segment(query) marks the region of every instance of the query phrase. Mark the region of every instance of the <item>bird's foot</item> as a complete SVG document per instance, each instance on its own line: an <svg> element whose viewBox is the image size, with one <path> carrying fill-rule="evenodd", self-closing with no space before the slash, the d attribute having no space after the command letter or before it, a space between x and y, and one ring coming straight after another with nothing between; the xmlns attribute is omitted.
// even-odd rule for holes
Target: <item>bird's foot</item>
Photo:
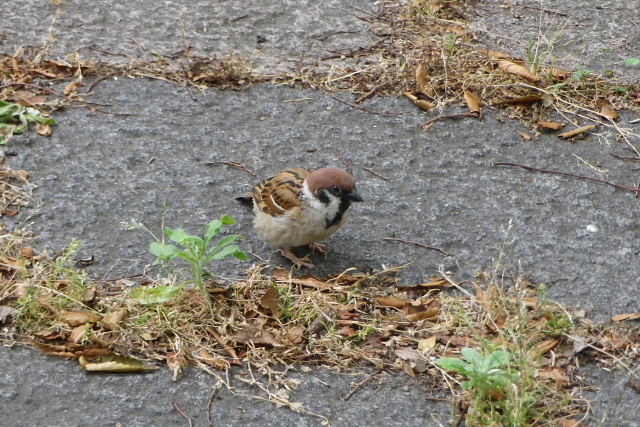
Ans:
<svg viewBox="0 0 640 427"><path fill-rule="evenodd" d="M290 249L280 249L282 256L288 259L299 268L305 267L312 268L315 266L309 261L309 257L308 255L302 258L297 257Z"/></svg>
<svg viewBox="0 0 640 427"><path fill-rule="evenodd" d="M315 242L313 242L308 245L312 252L318 252L323 255L326 256L328 249L327 245Z"/></svg>

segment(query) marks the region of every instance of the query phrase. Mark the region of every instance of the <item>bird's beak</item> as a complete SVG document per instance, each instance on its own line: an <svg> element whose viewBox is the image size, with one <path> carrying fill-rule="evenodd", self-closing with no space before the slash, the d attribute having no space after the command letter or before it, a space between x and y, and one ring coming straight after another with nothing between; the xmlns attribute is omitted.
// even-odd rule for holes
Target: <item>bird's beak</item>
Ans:
<svg viewBox="0 0 640 427"><path fill-rule="evenodd" d="M352 192L348 195L348 199L354 202L364 202L364 200L356 191Z"/></svg>

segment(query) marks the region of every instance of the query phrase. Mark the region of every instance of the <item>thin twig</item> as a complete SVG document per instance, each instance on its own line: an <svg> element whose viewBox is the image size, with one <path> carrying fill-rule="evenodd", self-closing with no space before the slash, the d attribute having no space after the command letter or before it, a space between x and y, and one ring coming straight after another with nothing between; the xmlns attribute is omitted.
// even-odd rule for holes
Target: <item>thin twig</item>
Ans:
<svg viewBox="0 0 640 427"><path fill-rule="evenodd" d="M311 36L311 38L314 38L320 41L324 41L328 39L330 37L334 35L343 34L356 34L360 32L361 31L347 31L341 30L339 31L333 31L328 33L323 36Z"/></svg>
<svg viewBox="0 0 640 427"><path fill-rule="evenodd" d="M580 339L580 338L569 335L569 334L564 333L562 334L573 341L577 341L582 342L586 346L609 357L620 365L627 370L630 375L637 379L639 379L635 372L636 370L627 365L627 364L622 361L622 359L617 357L603 349L595 346Z"/></svg>
<svg viewBox="0 0 640 427"><path fill-rule="evenodd" d="M625 161L638 162L640 162L640 157L634 156L623 156L615 154L610 153L611 156L617 159Z"/></svg>
<svg viewBox="0 0 640 427"><path fill-rule="evenodd" d="M85 93L91 93L96 86L103 81L110 78L111 77L122 74L122 72L121 71L117 71L108 74L99 78L92 82L88 88Z"/></svg>
<svg viewBox="0 0 640 427"><path fill-rule="evenodd" d="M335 100L351 107L355 109L357 109L368 112L373 114L388 115L402 115L407 113L405 112L389 112L373 110L368 108L357 105L343 100L337 97L330 94L328 94L328 96Z"/></svg>
<svg viewBox="0 0 640 427"><path fill-rule="evenodd" d="M452 119L468 117L479 117L479 113L475 112L471 112L467 113L455 114L437 116L431 119L424 123L420 126L423 131L426 131L431 125L440 120L447 119Z"/></svg>
<svg viewBox="0 0 640 427"><path fill-rule="evenodd" d="M514 3L504 3L505 6L513 6L527 9L538 10L546 13L553 14L566 17L569 14L551 9L536 6L526 5Z"/></svg>
<svg viewBox="0 0 640 427"><path fill-rule="evenodd" d="M539 168L528 166L518 163L502 162L494 163L493 166L505 166L516 167L528 170L535 171L542 173L566 176L572 177L584 180L591 181L611 186L615 188L623 190L632 192L636 194L640 192L640 188L636 187L634 188L628 187L613 183L600 179L578 174L567 172L558 171Z"/></svg>
<svg viewBox="0 0 640 427"><path fill-rule="evenodd" d="M412 245L423 248L437 251L447 256L449 256L454 257L455 255L448 252L439 248L423 244L423 243L408 240L397 238L390 237L386 237L382 240L389 241L395 241Z"/></svg>
<svg viewBox="0 0 640 427"><path fill-rule="evenodd" d="M378 177L386 181L388 181L391 179L376 172L369 168L365 167L362 168L362 169L372 174L373 175Z"/></svg>
<svg viewBox="0 0 640 427"><path fill-rule="evenodd" d="M346 169L349 173L352 173L352 169L353 169L350 163L343 157L341 153L335 146L336 145L332 145L332 148L334 152L338 158L344 165Z"/></svg>
<svg viewBox="0 0 640 427"><path fill-rule="evenodd" d="M204 163L207 165L216 166L225 165L246 172L251 175L255 177L257 177L256 173L245 166L237 162L233 161L221 161L217 162L210 162Z"/></svg>
<svg viewBox="0 0 640 427"><path fill-rule="evenodd" d="M358 98L353 102L356 104L360 104L364 101L373 96L375 92L379 90L384 84L384 83L373 87L370 91Z"/></svg>
<svg viewBox="0 0 640 427"><path fill-rule="evenodd" d="M183 411L175 401L173 401L172 404L173 406L180 415L188 421L188 423L189 427L191 427L193 426L191 418Z"/></svg>
<svg viewBox="0 0 640 427"><path fill-rule="evenodd" d="M127 117L136 116L139 114L135 113L121 113L108 111L104 110L94 107L89 107L91 110L96 112L118 116Z"/></svg>
<svg viewBox="0 0 640 427"><path fill-rule="evenodd" d="M372 379L383 371L383 368L379 368L379 369L370 374L368 377L363 380L359 382L352 388L350 392L343 397L342 396L342 400L346 401L350 399L354 393L364 385L372 380Z"/></svg>

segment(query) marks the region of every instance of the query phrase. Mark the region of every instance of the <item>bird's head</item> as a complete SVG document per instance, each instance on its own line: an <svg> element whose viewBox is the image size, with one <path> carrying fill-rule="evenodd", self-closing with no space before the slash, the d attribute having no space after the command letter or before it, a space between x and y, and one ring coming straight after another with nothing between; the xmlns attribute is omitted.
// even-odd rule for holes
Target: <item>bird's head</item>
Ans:
<svg viewBox="0 0 640 427"><path fill-rule="evenodd" d="M363 202L363 198L357 193L356 188L355 180L351 174L341 169L335 168L323 168L311 172L306 179L308 188L311 193L323 203L328 203L328 194L344 201L353 202ZM327 202L322 200L327 198Z"/></svg>

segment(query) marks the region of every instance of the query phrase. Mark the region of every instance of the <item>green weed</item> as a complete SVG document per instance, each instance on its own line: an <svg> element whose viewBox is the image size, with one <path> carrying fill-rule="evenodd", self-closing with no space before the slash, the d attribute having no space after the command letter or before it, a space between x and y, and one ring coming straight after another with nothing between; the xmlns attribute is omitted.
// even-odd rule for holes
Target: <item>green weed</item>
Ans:
<svg viewBox="0 0 640 427"><path fill-rule="evenodd" d="M4 145L13 134L18 135L22 134L27 130L30 123L36 123L44 125L53 125L57 122L52 118L42 116L40 112L36 109L5 101L0 100L0 145Z"/></svg>
<svg viewBox="0 0 640 427"><path fill-rule="evenodd" d="M234 243L243 236L232 234L215 241L213 240L220 232L223 226L236 224L236 220L224 214L220 219L213 220L208 224L203 237L191 235L182 229L165 228L165 235L173 244L162 241L151 242L148 250L157 257L156 263L172 261L177 258L181 258L190 264L193 279L211 311L211 302L204 283L205 267L212 262L231 256L241 260L247 260L248 256ZM148 304L165 302L172 298L182 287L182 284L172 286L160 286L136 291L135 295L140 302Z"/></svg>

